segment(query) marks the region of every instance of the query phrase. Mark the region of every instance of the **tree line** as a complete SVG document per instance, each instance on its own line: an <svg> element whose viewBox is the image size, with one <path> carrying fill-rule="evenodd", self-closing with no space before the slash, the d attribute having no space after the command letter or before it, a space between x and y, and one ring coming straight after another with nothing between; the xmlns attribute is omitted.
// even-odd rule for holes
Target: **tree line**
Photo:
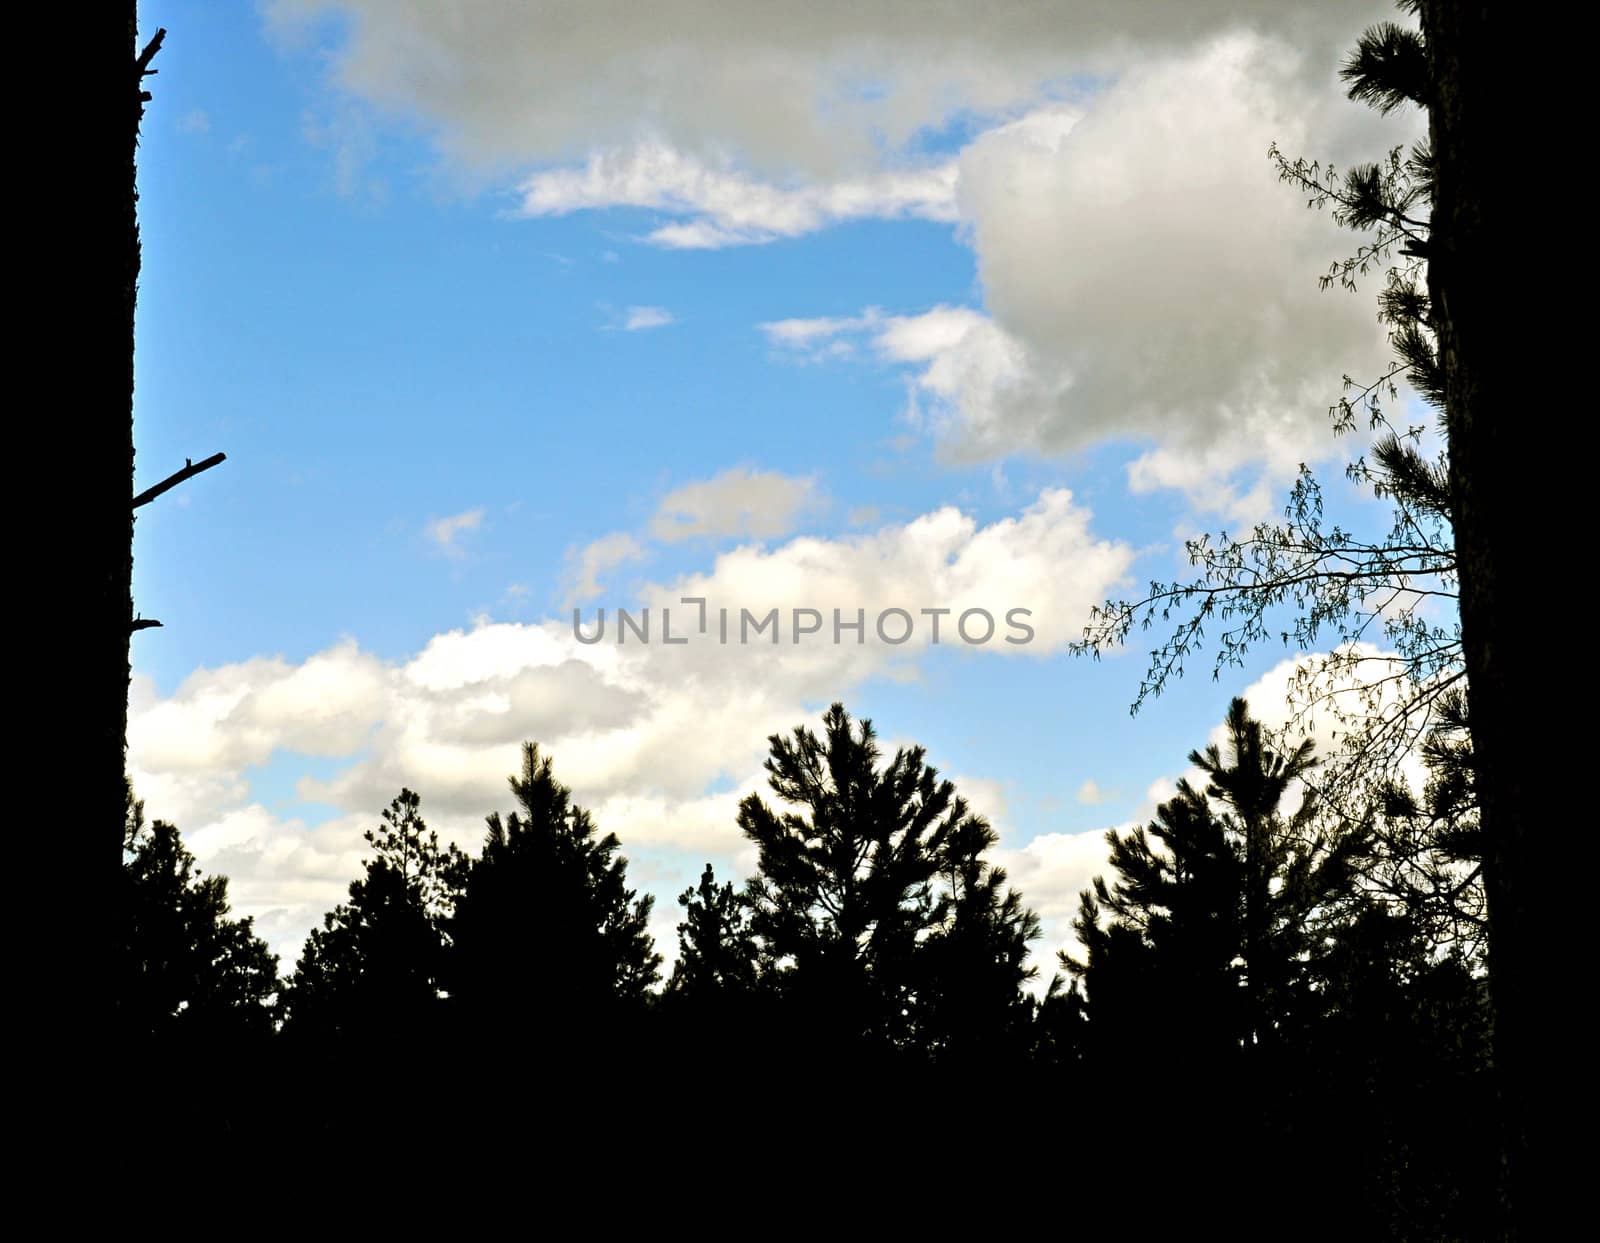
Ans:
<svg viewBox="0 0 1600 1243"><path fill-rule="evenodd" d="M872 724L833 704L820 724L769 738L768 795L743 799L737 825L758 854L755 874L740 883L705 872L678 900L677 955L668 973L648 930L653 898L631 886L621 844L576 803L537 744L525 743L508 814L492 813L476 854L439 842L414 791L402 790L367 834L363 869L284 974L248 920L230 914L225 877L202 875L172 825L148 822L130 790L125 823L121 1040L137 1068L180 1065L217 1083L264 1085L300 1103L289 1131L335 1132L360 1124L419 1131L465 1115L490 1129L533 1108L580 1131L627 1105L669 1105L682 1085L761 1084L780 1110L775 1120L745 1120L745 1140L767 1145L805 1132L789 1114L813 1098L881 1130L908 1103L937 1103L944 1118L1014 1117L1028 1094L1076 1102L1104 1138L1138 1152L1157 1134L1182 1147L1193 1172L1246 1144L1263 1187L1288 1195L1301 1168L1343 1188L1343 1209L1374 1237L1471 1237L1490 1218L1498 1179L1488 1093L1488 1016L1475 842L1448 751L1434 752L1428 788L1412 792L1397 780L1359 817L1318 797L1312 743L1283 747L1234 699L1222 743L1190 753L1196 771L1142 828L1108 833L1109 867L1081 896L1073 947L1059 947L1047 985L1029 962L1041 922L991 856L998 834L914 746L883 755ZM1457 903L1407 883L1391 843L1422 838L1461 884ZM494 1093L428 1092L418 1066L488 1059ZM273 1125L246 1093L222 1111L237 1130Z"/></svg>

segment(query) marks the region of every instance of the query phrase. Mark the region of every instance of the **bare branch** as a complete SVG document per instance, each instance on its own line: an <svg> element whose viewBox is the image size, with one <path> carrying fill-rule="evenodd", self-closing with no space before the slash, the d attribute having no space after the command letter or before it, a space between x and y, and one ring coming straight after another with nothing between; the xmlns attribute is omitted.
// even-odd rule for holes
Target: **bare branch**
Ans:
<svg viewBox="0 0 1600 1243"><path fill-rule="evenodd" d="M197 464L187 460L185 467L156 485L134 497L132 501L132 508L136 509L148 503L167 491L192 477L212 468L226 460L226 455L220 452Z"/></svg>

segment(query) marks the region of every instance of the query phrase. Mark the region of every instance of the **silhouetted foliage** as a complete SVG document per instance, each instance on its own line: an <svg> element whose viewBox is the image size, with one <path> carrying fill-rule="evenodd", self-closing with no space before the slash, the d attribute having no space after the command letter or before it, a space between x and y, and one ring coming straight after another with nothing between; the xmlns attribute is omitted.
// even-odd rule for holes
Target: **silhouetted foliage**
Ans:
<svg viewBox="0 0 1600 1243"><path fill-rule="evenodd" d="M1458 952L1440 952L1425 915L1372 886L1363 862L1373 849L1374 826L1320 805L1305 781L1315 763L1309 742L1277 748L1236 698L1226 719L1227 742L1189 755L1207 779L1203 791L1184 780L1147 828L1109 834L1114 881L1097 878L1074 925L1084 952L1060 957L1084 988L1084 1066L1092 1078L1115 1075L1110 1101L1137 1118L1163 1108L1191 1139L1258 1151L1255 1172L1272 1196L1287 1195L1298 1169L1313 1168L1345 1187L1329 1221L1365 1237L1479 1237L1495 1183L1487 1116L1484 987Z"/></svg>
<svg viewBox="0 0 1600 1243"><path fill-rule="evenodd" d="M872 726L834 704L821 725L771 737L767 774L787 809L745 798L738 822L758 848L758 872L742 889L706 869L680 897L679 957L662 991L647 925L651 902L629 888L617 838L600 834L535 745L526 743L510 816L492 815L479 858L441 845L405 789L370 833L363 876L311 936L283 995L286 1053L276 1062L317 1126L370 1137L419 1134L442 1115L478 1134L510 1134L535 1115L577 1143L613 1137L619 1109L670 1111L686 1156L727 1138L726 1111L705 1108L712 1092L756 1083L767 1106L738 1132L745 1149L788 1164L865 1127L892 1152L885 1169L908 1171L931 1104L953 1135L1029 1114L1091 1120L1098 1136L1075 1159L1109 1196L1138 1193L1126 1152L1170 1188L1201 1196L1249 1160L1250 1202L1225 1212L1235 1231L1297 1213L1305 1170L1339 1192L1300 1237L1331 1229L1360 1238L1484 1238L1498 1179L1491 1136L1487 997L1459 887L1475 831L1462 743L1437 736L1422 796L1390 782L1382 800L1357 819L1317 798L1312 744L1281 745L1234 699L1220 742L1189 754L1203 781L1183 781L1145 827L1109 833L1111 871L1082 896L1075 928L1082 948L1040 998L1026 992L1039 920L988 857L997 835L911 747L883 761ZM167 825L147 830L129 798L130 886L142 968L127 975L128 1006L165 1053L140 1065L151 1102L179 1067L220 1065L174 1043L189 1032L268 1031L273 962L246 922L228 920L223 880L200 877ZM449 1058L489 1057L484 1073L436 1098L416 1068L432 1049ZM1451 841L1453 863L1401 857L1395 845L1422 818L1429 842ZM999 1085L1029 1086L1030 1098L1009 1107Z"/></svg>
<svg viewBox="0 0 1600 1243"><path fill-rule="evenodd" d="M1084 893L1075 928L1087 954L1062 961L1084 981L1091 1025L1095 1025L1107 996L1135 995L1142 1014L1133 1031L1118 1028L1118 1040L1139 1040L1138 1030L1159 1030L1181 1020L1206 1057L1231 1058L1233 1050L1275 1046L1303 1027L1318 1004L1313 992L1315 957L1327 928L1353 894L1360 860L1370 844L1363 826L1320 816L1315 797L1302 789L1292 811L1282 807L1315 764L1309 741L1286 753L1274 750L1242 700L1234 699L1228 716L1226 752L1214 744L1188 757L1209 780L1202 792L1185 780L1147 828L1108 833L1116 884L1097 878L1093 890ZM1128 1003L1119 999L1105 1008L1113 1016Z"/></svg>
<svg viewBox="0 0 1600 1243"><path fill-rule="evenodd" d="M122 958L117 1000L124 1041L198 1047L243 1036L263 1037L273 1029L273 1001L278 990L277 959L254 933L251 918L231 918L226 877L202 874L175 827L161 820L146 824L143 803L135 800L128 785L125 806L121 912L123 919Z"/></svg>
<svg viewBox="0 0 1600 1243"><path fill-rule="evenodd" d="M773 792L796 811L775 812L754 794L740 804L739 826L759 850L758 872L747 888L752 930L763 949L767 980L778 990L789 1012L822 1046L819 1057L906 1053L970 1057L998 1053L1008 1032L1021 1043L1030 1006L1021 989L1031 974L1024 965L1027 942L1038 935L1038 921L980 856L994 841L993 831L926 762L922 747L901 750L884 766L870 720L855 726L841 704L824 714L822 736L801 725L790 738L774 734L766 767Z"/></svg>
<svg viewBox="0 0 1600 1243"><path fill-rule="evenodd" d="M569 790L553 778L551 759L530 742L523 747L523 771L509 781L519 808L503 820L497 812L488 818L488 834L480 856L472 860L450 927L453 943L449 986L453 1001L470 1023L498 1028L505 1035L557 1037L624 1021L626 1015L640 1012L659 977L660 960L646 927L654 900L627 887L627 864L614 834L600 836L588 812L572 803Z"/></svg>
<svg viewBox="0 0 1600 1243"><path fill-rule="evenodd" d="M747 906L731 881L717 886L713 868L708 862L697 887L686 890L677 899L685 914L678 928L679 953L666 989L669 995L698 1005L713 1005L729 999L749 995L757 989L760 948L750 931Z"/></svg>
<svg viewBox="0 0 1600 1243"><path fill-rule="evenodd" d="M1018 1064L1029 1055L1035 1006L1024 988L1038 973L1028 962L1031 943L1041 935L1039 917L1023 905L1022 895L1007 886L1007 873L984 859L984 853L998 843L998 836L983 818L968 816L958 820L943 846L938 877L940 888L930 931L917 953L916 1043L937 1061L970 1068L982 1064Z"/></svg>
<svg viewBox="0 0 1600 1243"><path fill-rule="evenodd" d="M421 816L419 795L404 789L383 813L381 826L363 835L373 853L364 863L365 877L350 884L348 901L325 915L322 927L312 931L285 990L286 1025L290 1031L322 1036L418 1033L437 1022L447 944L446 923L459 894L466 861L457 847L442 847Z"/></svg>

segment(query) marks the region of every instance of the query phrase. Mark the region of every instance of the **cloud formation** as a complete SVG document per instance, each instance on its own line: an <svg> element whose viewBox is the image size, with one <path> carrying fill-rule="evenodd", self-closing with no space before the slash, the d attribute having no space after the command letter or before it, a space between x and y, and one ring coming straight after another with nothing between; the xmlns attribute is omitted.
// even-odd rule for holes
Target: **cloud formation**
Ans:
<svg viewBox="0 0 1600 1243"><path fill-rule="evenodd" d="M800 514L819 503L815 478L786 476L780 472L733 468L705 481L688 484L669 493L660 503L649 528L653 537L669 544L697 537L745 537L767 539L784 535L792 531Z"/></svg>
<svg viewBox="0 0 1600 1243"><path fill-rule="evenodd" d="M622 326L625 331L639 331L672 325L675 321L674 315L665 308L650 306L636 306L628 308Z"/></svg>
<svg viewBox="0 0 1600 1243"><path fill-rule="evenodd" d="M566 595L568 605L589 601L601 595L606 590L602 578L621 565L643 559L646 550L630 533L618 532L609 534L589 543L569 557L567 574L568 584Z"/></svg>
<svg viewBox="0 0 1600 1243"><path fill-rule="evenodd" d="M464 535L480 528L486 512L481 506L461 513L429 521L425 526L425 533L435 546L447 555L458 557L465 554L461 541Z"/></svg>
<svg viewBox="0 0 1600 1243"><path fill-rule="evenodd" d="M1078 632L1088 605L1111 591L1132 560L1130 548L1094 537L1087 512L1063 491L1051 490L1018 515L982 526L953 508L933 511L910 523L834 540L801 537L769 549L748 545L722 553L705 572L644 588L635 608L674 609L674 628L691 639L680 646L580 642L567 619L531 624L490 623L437 635L410 659L386 663L347 640L298 663L268 657L194 673L169 696L158 697L148 679L136 677L130 710L129 770L151 814L177 823L204 866L229 874L237 909L256 916L278 950L293 955L305 933L359 872L362 831L403 785L421 791L429 823L453 840L476 846L485 813L500 806L523 739L536 739L554 755L560 777L630 851L686 852L736 870L751 866L734 820L739 795L761 787L767 736L810 718L812 708L875 678L913 676L932 648L926 627L905 645L884 643L868 628L842 642L724 644L695 628L685 595L728 607L858 609L1026 605L1039 633L1034 646L964 648L975 660L1048 655ZM258 785L263 765L294 771L299 807L288 813Z"/></svg>
<svg viewBox="0 0 1600 1243"><path fill-rule="evenodd" d="M449 839L476 847L486 812L499 806L522 739L534 738L555 756L560 776L657 882L660 934L669 939L679 875L647 865L654 851L715 863L724 875L747 875L755 863L735 824L739 798L762 789L766 736L812 718L814 706L876 678L914 675L931 650L926 629L904 647L885 644L867 626L860 643L724 645L697 630L682 596L704 596L710 605L879 609L887 604L1026 601L1040 633L1035 646L971 648L976 659L1025 658L1056 652L1076 634L1088 604L1113 590L1131 562L1130 548L1094 537L1087 513L1064 492L1050 489L1017 516L981 526L955 509L936 510L908 523L841 539L799 538L768 550L750 545L723 553L705 572L646 587L637 600L658 620L669 607L690 642L680 647L580 643L566 621L479 625L438 635L408 659L386 663L347 639L300 662L263 658L194 673L164 699L145 677L135 677L130 706L130 771L151 815L176 821L204 867L230 876L235 903L291 961L305 933L359 872L363 832L403 784L422 791L428 821ZM1055 967L1054 950L1070 945L1078 893L1107 866L1104 831L1041 834L1023 842L1009 828L1001 785L963 774L956 784L1003 835L993 858L1042 918L1045 934L1034 950L1044 986ZM1275 728L1287 724L1290 681L1315 655L1282 661L1243 691L1256 716ZM290 813L257 787L263 765L305 767L294 788L302 807ZM1120 829L1144 822L1175 787L1176 777L1152 783L1139 810ZM1299 725L1328 748L1337 724L1325 710ZM1091 780L1079 792L1079 801L1098 802L1104 792ZM1380 675L1387 667L1378 648L1362 648Z"/></svg>
<svg viewBox="0 0 1600 1243"><path fill-rule="evenodd" d="M441 6L428 0L272 0L266 12L277 31L306 31L331 14L337 43L328 52L333 80L347 95L427 126L451 160L468 165L528 166L652 140L710 163L731 153L759 175L821 180L894 166L927 133L957 117L1013 115L1047 95L1103 79L1131 63L1237 29L1267 30L1310 55L1304 72L1330 81L1337 58L1364 24L1392 14L1392 6L1361 0L1292 7L1277 0L1128 0L1117 5L994 0L979 17L965 5L930 5L917 0L816 0L804 6L730 5L713 0L661 0L645 7L622 0L539 0L515 5L475 0Z"/></svg>
<svg viewBox="0 0 1600 1243"><path fill-rule="evenodd" d="M715 249L798 236L853 219L903 217L954 221L955 163L898 171L887 171L831 181L779 184L749 175L726 160L717 166L654 141L592 154L581 168L557 168L533 174L519 185L520 214L527 217L562 215L578 210L629 207L654 209L680 218L650 230L645 240L670 249Z"/></svg>
<svg viewBox="0 0 1600 1243"><path fill-rule="evenodd" d="M951 223L975 252L982 306L918 308L876 324L871 310L798 307L787 328L817 336L774 341L811 359L851 356L866 342L878 358L907 369L911 398L904 413L954 463L990 462L1019 454L1058 455L1115 440L1137 450L1127 481L1136 492L1171 488L1235 522L1263 517L1278 484L1302 462L1334 455L1325 412L1340 395L1342 376L1375 377L1388 353L1369 298L1319 292L1315 281L1350 241L1277 179L1265 156L1270 143L1345 165L1422 135L1416 118L1382 118L1342 97L1335 70L1359 30L1393 12L1377 0L1294 6L1261 0L1042 5L1012 0L988 6L981 22L961 6L827 0L798 9L666 0L644 12L607 3L436 6L371 0L285 0L272 8L281 26L327 11L347 18L334 73L350 96L421 118L453 160L517 169L517 211L530 217L621 206L662 212L646 239L669 248L710 248L796 237L846 220L915 217Z"/></svg>
<svg viewBox="0 0 1600 1243"><path fill-rule="evenodd" d="M935 438L945 458L970 464L1022 453L1053 455L1116 440L1142 449L1128 472L1133 491L1176 488L1203 507L1241 519L1261 517L1272 491L1258 486L1263 474L1275 481L1334 450L1326 415L1344 375L1377 376L1388 350L1369 298L1318 290L1316 277L1349 241L1277 180L1265 156L1270 142L1303 150L1316 134L1370 154L1409 130L1377 131L1370 116L1340 114L1306 86L1295 52L1254 34L1238 34L1132 67L1085 106L1046 107L980 135L960 153L957 198L961 223L978 259L984 307L940 306L896 317L873 307L849 316L796 318L761 326L771 343L813 360L861 353L908 369L908 420Z"/></svg>

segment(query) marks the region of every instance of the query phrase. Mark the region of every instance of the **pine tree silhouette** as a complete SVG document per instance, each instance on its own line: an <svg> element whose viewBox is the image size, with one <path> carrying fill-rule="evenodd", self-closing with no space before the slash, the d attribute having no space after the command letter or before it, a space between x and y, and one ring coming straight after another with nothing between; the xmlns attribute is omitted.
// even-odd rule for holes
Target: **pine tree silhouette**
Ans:
<svg viewBox="0 0 1600 1243"><path fill-rule="evenodd" d="M421 816L419 795L405 788L382 814L382 825L363 834L372 852L364 864L365 877L350 884L348 901L325 915L322 928L312 930L284 994L285 1027L291 1034L328 1040L346 1037L366 1041L379 1036L425 1039L437 1033L447 940L446 923L458 896L466 860L455 846L442 847Z"/></svg>
<svg viewBox="0 0 1600 1243"><path fill-rule="evenodd" d="M554 779L551 760L532 742L524 744L522 772L509 780L518 808L507 817L491 814L482 853L471 862L449 929L452 940L448 980L452 1003L472 1040L518 1041L530 1048L589 1042L611 1044L642 1018L661 963L647 928L653 900L627 886L627 864L614 834L600 835L588 812L572 803L569 790Z"/></svg>

